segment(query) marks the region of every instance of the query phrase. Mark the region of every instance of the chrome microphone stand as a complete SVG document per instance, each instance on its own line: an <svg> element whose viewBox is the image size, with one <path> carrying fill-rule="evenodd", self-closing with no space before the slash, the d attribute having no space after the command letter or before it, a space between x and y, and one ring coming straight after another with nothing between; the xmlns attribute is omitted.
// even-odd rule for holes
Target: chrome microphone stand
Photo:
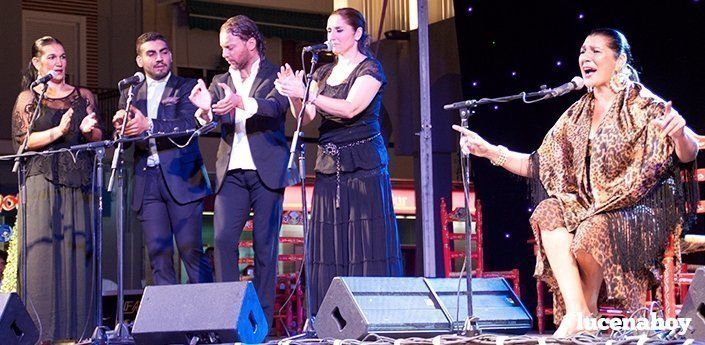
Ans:
<svg viewBox="0 0 705 345"><path fill-rule="evenodd" d="M111 167L111 176L107 188L108 192L112 192L115 181L117 177L117 198L116 213L117 217L116 221L117 241L117 301L116 305L117 317L115 328L111 331L107 332L107 344L134 344L134 341L124 320L124 312L123 308L124 302L124 230L125 204L124 171L124 162L123 158L124 150L124 142L119 140L114 152ZM118 137L123 138L128 119L129 110L134 96L135 86L130 84L127 94L127 98L125 106L125 113Z"/></svg>
<svg viewBox="0 0 705 345"><path fill-rule="evenodd" d="M288 340L316 338L316 332L313 325L314 319L312 308L311 288L311 254L309 248L309 236L310 232L306 185L305 180L306 176L305 143L301 142L298 152L299 174L301 181L302 209L303 217L302 221L304 237L304 262L305 278L306 318L302 333L298 335L285 339ZM319 58L317 51L312 51L311 64L309 72L306 76L306 86L302 102L302 106L297 119L297 127L293 136L289 159L287 169L292 170L294 158L297 153L297 147L300 137L304 134L301 130L305 113L306 104L309 98L309 93L314 70ZM304 52L306 51L302 51L302 60Z"/></svg>
<svg viewBox="0 0 705 345"><path fill-rule="evenodd" d="M40 108L48 87L47 81L41 84L43 87L40 93L26 132L23 142L16 154L15 162L12 171L18 174L18 186L20 193L20 217L21 225L20 234L21 238L20 251L20 267L21 271L20 278L20 297L27 306L27 252L28 248L27 243L27 214L26 163L23 156L28 146L29 138L33 131L35 122L39 115Z"/></svg>

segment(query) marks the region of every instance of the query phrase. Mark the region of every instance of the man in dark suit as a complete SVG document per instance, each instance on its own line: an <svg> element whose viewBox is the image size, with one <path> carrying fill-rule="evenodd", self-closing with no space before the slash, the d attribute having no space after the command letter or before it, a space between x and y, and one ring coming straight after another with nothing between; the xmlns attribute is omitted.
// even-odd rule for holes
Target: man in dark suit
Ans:
<svg viewBox="0 0 705 345"><path fill-rule="evenodd" d="M240 237L251 210L254 212L253 225L253 242L255 262L254 283L259 299L271 325L273 313L278 253L278 241L283 209L283 197L285 187L296 182L296 173L287 170L288 146L284 132L285 118L289 104L287 98L279 94L273 86L279 69L265 59L263 37L254 22L245 16L238 16L228 19L222 26L220 32L220 42L223 57L230 65L229 72L214 77L208 91L201 79L191 93L191 100L200 108L198 116L202 123L214 119L221 123L221 139L217 155L216 170L216 193L214 223L215 229L215 268L217 281L239 281L238 258L238 245Z"/></svg>
<svg viewBox="0 0 705 345"><path fill-rule="evenodd" d="M196 138L190 141L188 137L162 138L139 141L135 146L134 182L132 209L136 212L142 226L155 285L178 284L173 259L173 237L176 241L180 256L186 268L190 283L213 282L212 268L202 249L202 226L203 198L211 193L210 184ZM135 94L125 132L125 136L144 136L152 133L181 131L198 127L194 114L198 108L189 101L189 93L196 84L196 80L183 78L171 74L172 55L165 37L157 32L148 32L138 37L136 44L137 54L136 61L138 66L144 69L146 81L134 86ZM119 129L125 116L125 111L118 111L113 120L114 128ZM126 101L126 91L120 97L120 108L124 108Z"/></svg>

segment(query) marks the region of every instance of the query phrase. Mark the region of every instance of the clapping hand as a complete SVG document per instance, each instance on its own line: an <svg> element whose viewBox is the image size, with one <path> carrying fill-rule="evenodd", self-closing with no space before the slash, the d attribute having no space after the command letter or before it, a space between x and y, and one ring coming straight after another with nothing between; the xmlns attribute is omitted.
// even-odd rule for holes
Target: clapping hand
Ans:
<svg viewBox="0 0 705 345"><path fill-rule="evenodd" d="M58 127L63 136L69 133L71 126L72 117L73 113L73 108L69 108L62 116L59 124Z"/></svg>
<svg viewBox="0 0 705 345"><path fill-rule="evenodd" d="M139 135L149 130L150 126L149 120L147 119L139 109L131 105L130 108L130 115L128 121L126 125L124 135L127 136L134 136ZM113 125L116 131L120 130L124 120L128 113L124 110L120 110L113 116Z"/></svg>
<svg viewBox="0 0 705 345"><path fill-rule="evenodd" d="M280 72L277 73L277 80L275 80L275 87L279 93L287 97L302 99L305 91L305 85L303 81L304 73L303 71L298 71L294 72L288 63L280 68Z"/></svg>
<svg viewBox="0 0 705 345"><path fill-rule="evenodd" d="M227 84L223 83L217 83L223 89L225 94L224 98L220 100L212 106L212 110L214 114L219 115L234 115L236 108L244 109L242 97L233 92L231 88Z"/></svg>
<svg viewBox="0 0 705 345"><path fill-rule="evenodd" d="M207 112L211 110L212 97L210 93L203 80L199 79L189 95L189 99L192 103L205 112Z"/></svg>
<svg viewBox="0 0 705 345"><path fill-rule="evenodd" d="M97 116L94 111L85 117L84 117L79 127L82 133L85 134L90 134L93 130L93 129L97 128L98 123Z"/></svg>

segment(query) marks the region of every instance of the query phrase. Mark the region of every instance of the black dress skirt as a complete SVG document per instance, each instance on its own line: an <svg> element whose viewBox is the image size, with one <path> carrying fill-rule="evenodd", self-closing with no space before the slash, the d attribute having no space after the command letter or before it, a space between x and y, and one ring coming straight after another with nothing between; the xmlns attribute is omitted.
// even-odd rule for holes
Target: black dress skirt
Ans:
<svg viewBox="0 0 705 345"><path fill-rule="evenodd" d="M368 107L351 119L343 119L318 111L323 120L319 129L320 135L313 198L313 210L308 247L312 260L311 284L313 314L317 312L334 276L401 276L403 272L398 230L393 205L386 147L380 134L379 115L383 86ZM342 84L330 85L326 82L333 65L324 65L314 73L314 78L318 83L321 95L344 99L358 77L369 75L385 84L386 80L378 61L368 58L359 64Z"/></svg>

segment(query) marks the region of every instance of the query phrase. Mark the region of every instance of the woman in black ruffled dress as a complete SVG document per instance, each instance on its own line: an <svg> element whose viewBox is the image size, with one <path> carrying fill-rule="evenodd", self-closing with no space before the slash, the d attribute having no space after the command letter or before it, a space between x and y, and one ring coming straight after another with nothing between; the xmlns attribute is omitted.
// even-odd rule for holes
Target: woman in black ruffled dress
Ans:
<svg viewBox="0 0 705 345"><path fill-rule="evenodd" d="M307 245L312 257L311 289L314 312L318 309L333 278L337 276L400 276L402 272L402 260L395 214L393 209L387 150L380 131L379 113L382 106L382 95L386 80L380 62L371 55L363 15L353 8L342 8L333 12L328 20L327 31L336 59L336 63L324 65L314 72L309 99L306 105L304 123L308 123L317 115L321 116L319 144L316 166L316 180L314 188L311 231ZM276 83L279 92L289 97L293 113L299 115L305 90L302 71L294 72L285 64Z"/></svg>

